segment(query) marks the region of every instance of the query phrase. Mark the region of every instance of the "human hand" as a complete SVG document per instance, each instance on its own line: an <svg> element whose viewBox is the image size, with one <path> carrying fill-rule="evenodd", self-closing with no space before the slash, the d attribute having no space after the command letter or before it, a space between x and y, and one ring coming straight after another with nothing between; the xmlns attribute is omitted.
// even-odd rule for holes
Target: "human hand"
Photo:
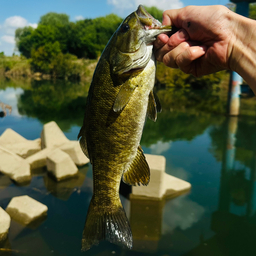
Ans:
<svg viewBox="0 0 256 256"><path fill-rule="evenodd" d="M192 74L197 77L226 69L236 69L231 65L235 65L235 62L230 62L234 44L236 39L235 34L237 31L238 21L232 17L234 13L224 6L188 6L184 8L173 10L168 10L163 13L163 24L175 26L179 30L169 38L168 35L160 34L154 44L156 60L163 62L166 65L173 68L180 68L183 72Z"/></svg>

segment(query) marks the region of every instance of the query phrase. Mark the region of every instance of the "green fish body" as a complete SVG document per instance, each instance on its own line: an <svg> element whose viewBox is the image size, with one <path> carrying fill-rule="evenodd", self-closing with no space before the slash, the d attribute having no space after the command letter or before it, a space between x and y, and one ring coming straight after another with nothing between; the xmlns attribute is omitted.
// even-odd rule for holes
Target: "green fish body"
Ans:
<svg viewBox="0 0 256 256"><path fill-rule="evenodd" d="M160 107L154 97L153 92L155 77L155 62L152 53L152 42L159 33L170 31L170 27L166 29L140 6L138 10L127 17L114 34L107 45L96 67L87 99L84 122L79 134L81 148L91 161L93 168L93 196L89 208L83 234L82 250L87 250L93 245L98 244L100 240L104 239L116 244L132 248L132 236L129 223L119 197L119 189L121 178L126 183L132 185L147 185L150 178L150 170L140 145L140 141L146 116L155 121Z"/></svg>

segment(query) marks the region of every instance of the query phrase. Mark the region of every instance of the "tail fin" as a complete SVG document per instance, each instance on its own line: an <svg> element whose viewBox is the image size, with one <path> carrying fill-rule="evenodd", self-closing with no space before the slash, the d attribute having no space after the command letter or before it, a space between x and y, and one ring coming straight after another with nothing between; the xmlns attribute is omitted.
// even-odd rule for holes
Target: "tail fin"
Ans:
<svg viewBox="0 0 256 256"><path fill-rule="evenodd" d="M107 210L95 204L94 196L90 204L83 233L82 244L82 251L88 250L94 245L98 245L100 240L107 240L112 243L123 246L128 247L130 250L132 247L132 235L129 223L124 210L122 204L116 205L111 206L111 208L107 207Z"/></svg>

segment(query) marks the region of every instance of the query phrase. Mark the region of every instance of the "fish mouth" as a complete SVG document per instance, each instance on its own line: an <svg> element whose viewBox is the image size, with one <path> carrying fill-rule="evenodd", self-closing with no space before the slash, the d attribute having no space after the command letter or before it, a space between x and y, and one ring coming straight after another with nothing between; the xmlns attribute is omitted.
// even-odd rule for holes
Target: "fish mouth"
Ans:
<svg viewBox="0 0 256 256"><path fill-rule="evenodd" d="M140 4L138 8L135 13L135 14L141 25L144 30L145 34L144 41L147 45L151 45L158 35L164 33L169 33L172 31L172 27L170 26L165 26L160 23L162 22L160 22L147 12L145 8L141 5Z"/></svg>
<svg viewBox="0 0 256 256"><path fill-rule="evenodd" d="M170 26L166 26L161 24L161 22L156 19L149 13L146 10L142 5L139 5L139 6L135 13L140 22L146 31L147 30L155 29L160 30L166 30L171 31L172 27Z"/></svg>
<svg viewBox="0 0 256 256"><path fill-rule="evenodd" d="M139 6L135 13L137 14L137 16L141 23L144 27L145 30L154 29L158 29L162 27L162 24L160 22L147 12L145 8L141 5L139 5Z"/></svg>

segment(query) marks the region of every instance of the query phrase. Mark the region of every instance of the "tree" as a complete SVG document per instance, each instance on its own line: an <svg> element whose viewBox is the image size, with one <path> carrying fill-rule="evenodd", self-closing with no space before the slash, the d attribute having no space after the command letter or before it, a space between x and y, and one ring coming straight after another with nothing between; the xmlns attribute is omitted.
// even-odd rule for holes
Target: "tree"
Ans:
<svg viewBox="0 0 256 256"><path fill-rule="evenodd" d="M115 14L111 14L104 17L100 17L95 19L86 19L69 25L72 29L68 45L69 45L69 52L76 55L79 59L80 58L84 57L93 59L98 57L100 55L107 43L122 21L123 20Z"/></svg>
<svg viewBox="0 0 256 256"><path fill-rule="evenodd" d="M15 33L15 37L16 45L17 49L19 50L21 54L27 58L30 58L31 56L31 50L33 46L32 34L34 30L35 29L29 26L28 27L20 28L16 29Z"/></svg>
<svg viewBox="0 0 256 256"><path fill-rule="evenodd" d="M249 7L249 17L252 19L256 19L256 4L255 3L251 3Z"/></svg>
<svg viewBox="0 0 256 256"><path fill-rule="evenodd" d="M49 42L45 43L45 45L41 46L37 49L32 49L31 55L32 59L31 65L35 71L39 71L45 73L50 73L51 69L51 62L56 58L59 53L61 53L60 46L59 42L53 42L55 43Z"/></svg>
<svg viewBox="0 0 256 256"><path fill-rule="evenodd" d="M153 17L161 22L162 22L162 19L163 11L154 6L150 7L145 6L145 8Z"/></svg>
<svg viewBox="0 0 256 256"><path fill-rule="evenodd" d="M39 24L43 25L58 26L64 26L69 24L69 16L65 14L61 14L53 12L50 12L40 17Z"/></svg>

